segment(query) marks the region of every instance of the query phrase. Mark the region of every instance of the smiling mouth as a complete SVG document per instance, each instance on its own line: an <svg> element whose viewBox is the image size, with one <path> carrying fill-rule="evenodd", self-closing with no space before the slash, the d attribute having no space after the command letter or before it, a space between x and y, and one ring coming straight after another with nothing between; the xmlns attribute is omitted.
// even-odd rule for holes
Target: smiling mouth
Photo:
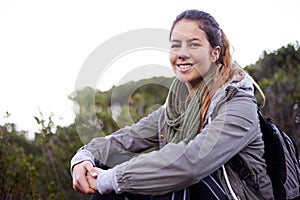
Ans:
<svg viewBox="0 0 300 200"><path fill-rule="evenodd" d="M177 67L184 70L188 69L193 67L193 64L178 64Z"/></svg>

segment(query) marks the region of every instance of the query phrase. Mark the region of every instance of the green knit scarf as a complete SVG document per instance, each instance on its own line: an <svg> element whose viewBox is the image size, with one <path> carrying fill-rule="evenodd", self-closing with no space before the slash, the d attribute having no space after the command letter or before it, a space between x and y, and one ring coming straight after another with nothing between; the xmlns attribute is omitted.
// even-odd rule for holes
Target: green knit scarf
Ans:
<svg viewBox="0 0 300 200"><path fill-rule="evenodd" d="M213 82L213 70L209 70L209 71L204 77L196 91L193 96L189 95L189 91L187 87L186 83L182 82L176 78L171 85L168 96L166 104L165 117L165 124L164 129L166 136L167 142L176 143L183 141L187 143L197 135L199 131L200 122L201 106L201 96L207 91L209 87Z"/></svg>

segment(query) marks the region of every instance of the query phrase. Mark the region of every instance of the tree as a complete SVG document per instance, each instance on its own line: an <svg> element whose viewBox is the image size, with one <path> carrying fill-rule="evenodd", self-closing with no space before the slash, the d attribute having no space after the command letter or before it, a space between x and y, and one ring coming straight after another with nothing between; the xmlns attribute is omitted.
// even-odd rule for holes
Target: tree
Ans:
<svg viewBox="0 0 300 200"><path fill-rule="evenodd" d="M266 104L263 110L264 114L270 116L278 126L288 134L297 144L299 150L300 146L300 78L299 74L300 68L300 53L299 42L285 46L284 46L273 52L263 52L263 56L253 65L246 66L246 69L255 79L264 91L266 98Z"/></svg>

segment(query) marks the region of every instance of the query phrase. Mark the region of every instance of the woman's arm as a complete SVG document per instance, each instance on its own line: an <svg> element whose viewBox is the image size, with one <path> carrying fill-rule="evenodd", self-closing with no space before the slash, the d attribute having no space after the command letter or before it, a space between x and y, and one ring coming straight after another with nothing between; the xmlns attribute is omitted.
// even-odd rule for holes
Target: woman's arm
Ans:
<svg viewBox="0 0 300 200"><path fill-rule="evenodd" d="M187 144L183 142L176 144L170 143L160 150L146 154L141 155L117 166L108 172L104 171L98 175L98 192L105 193L115 190L117 193L122 192L127 192L157 195L174 191L196 183L203 178L215 171L237 153L244 149L250 144L256 147L250 147L261 151L263 147L261 143L256 144L254 141L260 136L258 132L258 119L256 111L257 109L256 104L250 96L244 97L237 97L221 106L216 116L195 138ZM114 180L113 185L106 185L106 183L112 184L106 181L102 182L102 180Z"/></svg>
<svg viewBox="0 0 300 200"><path fill-rule="evenodd" d="M143 118L137 123L126 127L119 130L108 136L95 138L90 142L79 149L71 161L71 170L73 166L85 160L89 161L94 165L101 167L105 166L112 167L131 158L129 153L136 153L152 147L158 145L158 136L157 136L159 127L158 122L162 116L164 111L164 107L162 107L147 116Z"/></svg>

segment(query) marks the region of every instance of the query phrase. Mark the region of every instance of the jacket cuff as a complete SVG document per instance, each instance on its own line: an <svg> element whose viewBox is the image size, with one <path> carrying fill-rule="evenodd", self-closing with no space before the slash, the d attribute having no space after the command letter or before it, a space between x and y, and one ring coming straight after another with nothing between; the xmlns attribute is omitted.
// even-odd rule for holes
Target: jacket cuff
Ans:
<svg viewBox="0 0 300 200"><path fill-rule="evenodd" d="M95 165L95 161L94 161L95 159L92 153L86 150L79 150L74 156L71 160L71 162L70 171L72 176L72 170L74 166L75 165L81 162L86 161L90 161L93 165L94 167Z"/></svg>
<svg viewBox="0 0 300 200"><path fill-rule="evenodd" d="M113 169L109 169L107 170L103 170L100 174L97 179L97 188L99 193L102 194L107 194L113 192L111 191L115 191L117 194L121 192L117 182L115 174L115 170Z"/></svg>

